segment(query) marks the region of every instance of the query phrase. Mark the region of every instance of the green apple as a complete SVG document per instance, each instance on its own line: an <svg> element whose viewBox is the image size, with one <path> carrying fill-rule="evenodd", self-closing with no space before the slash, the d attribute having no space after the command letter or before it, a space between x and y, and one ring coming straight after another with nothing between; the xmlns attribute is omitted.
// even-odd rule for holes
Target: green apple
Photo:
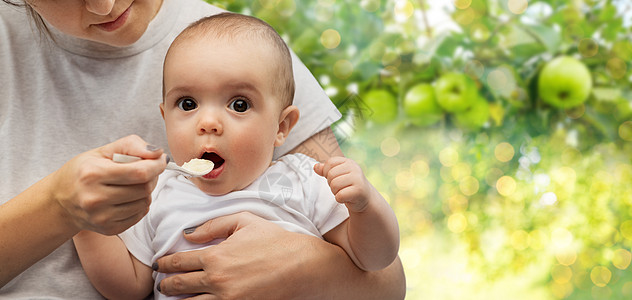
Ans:
<svg viewBox="0 0 632 300"><path fill-rule="evenodd" d="M456 124L461 127L467 129L475 130L481 128L489 120L490 116L490 108L488 103L486 99L479 96L472 104L471 106L464 111L456 113L454 115Z"/></svg>
<svg viewBox="0 0 632 300"><path fill-rule="evenodd" d="M443 112L436 101L434 88L429 83L421 83L414 86L408 90L403 100L403 109L406 115L412 123L418 126L426 126L434 124L442 118Z"/></svg>
<svg viewBox="0 0 632 300"><path fill-rule="evenodd" d="M397 100L393 94L384 89L375 89L366 93L362 98L363 102L372 110L367 116L367 118L372 121L379 124L385 124L393 121L397 117L398 111L398 105Z"/></svg>
<svg viewBox="0 0 632 300"><path fill-rule="evenodd" d="M460 73L448 73L443 75L435 81L435 91L438 104L445 110L449 112L458 112L463 111L468 108L471 104L478 97L478 93L476 85L467 75Z"/></svg>
<svg viewBox="0 0 632 300"><path fill-rule="evenodd" d="M567 56L560 56L547 63L541 71L538 80L538 92L543 101L555 107L566 109L576 106L587 100L592 88L592 79L591 74L587 67L580 61L574 58Z"/></svg>

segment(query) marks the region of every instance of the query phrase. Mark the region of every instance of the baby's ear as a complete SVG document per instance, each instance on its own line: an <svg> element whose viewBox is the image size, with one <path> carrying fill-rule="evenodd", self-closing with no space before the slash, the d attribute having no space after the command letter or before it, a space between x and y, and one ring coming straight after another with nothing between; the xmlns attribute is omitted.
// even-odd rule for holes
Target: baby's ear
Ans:
<svg viewBox="0 0 632 300"><path fill-rule="evenodd" d="M164 102L161 102L159 106L160 110L163 120L164 120L165 116L164 115Z"/></svg>
<svg viewBox="0 0 632 300"><path fill-rule="evenodd" d="M299 118L299 111L297 107L293 105L290 105L283 110L280 115L279 120L279 126L274 146L277 147L281 146L285 141L288 135L291 130L296 124Z"/></svg>

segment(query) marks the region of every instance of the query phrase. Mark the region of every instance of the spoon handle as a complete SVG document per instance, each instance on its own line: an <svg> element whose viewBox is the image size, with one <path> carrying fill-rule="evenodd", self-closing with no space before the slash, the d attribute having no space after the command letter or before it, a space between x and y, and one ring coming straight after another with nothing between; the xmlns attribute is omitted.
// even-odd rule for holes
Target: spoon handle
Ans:
<svg viewBox="0 0 632 300"><path fill-rule="evenodd" d="M191 177L200 177L204 175L198 172L191 171L180 166L173 162L169 162L165 168L171 170L178 172L183 175ZM138 161L142 159L136 156L114 153L112 160L118 163L128 163Z"/></svg>

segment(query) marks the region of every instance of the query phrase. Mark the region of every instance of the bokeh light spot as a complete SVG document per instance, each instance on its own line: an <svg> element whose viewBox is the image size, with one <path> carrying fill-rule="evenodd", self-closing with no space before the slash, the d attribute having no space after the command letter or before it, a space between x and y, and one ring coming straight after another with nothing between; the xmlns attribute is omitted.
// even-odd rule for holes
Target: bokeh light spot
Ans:
<svg viewBox="0 0 632 300"><path fill-rule="evenodd" d="M327 23L334 17L334 7L333 9L330 3L326 3L321 1L318 4L315 8L315 17L318 22Z"/></svg>
<svg viewBox="0 0 632 300"><path fill-rule="evenodd" d="M560 168L553 170L550 177L557 183L562 186L567 187L571 186L570 185L575 183L576 179L576 173L574 169L570 167L560 167Z"/></svg>
<svg viewBox="0 0 632 300"><path fill-rule="evenodd" d="M465 196L456 194L448 199L448 205L450 209L451 212L456 213L462 212L465 211L468 205L468 200Z"/></svg>
<svg viewBox="0 0 632 300"><path fill-rule="evenodd" d="M543 194L539 201L540 204L544 206L548 206L553 205L557 202L557 196L555 193L551 192L548 192Z"/></svg>
<svg viewBox="0 0 632 300"><path fill-rule="evenodd" d="M276 7L277 12L282 16L287 17L291 17L296 11L296 4L294 0L281 0L277 2Z"/></svg>
<svg viewBox="0 0 632 300"><path fill-rule="evenodd" d="M500 194L507 197L512 195L515 191L517 186L516 182L512 177L508 176L501 176L496 183L496 188L499 194Z"/></svg>
<svg viewBox="0 0 632 300"><path fill-rule="evenodd" d="M572 165L577 163L581 161L582 157L582 155L580 151L575 148L571 147L567 147L562 153L561 160L563 164L568 165Z"/></svg>
<svg viewBox="0 0 632 300"><path fill-rule="evenodd" d="M400 153L400 144L398 140L396 138L392 137L387 137L389 138L384 139L381 144L381 151L384 155L388 157L392 157Z"/></svg>
<svg viewBox="0 0 632 300"><path fill-rule="evenodd" d="M596 266L591 270L590 277L592 281L596 286L600 287L604 287L610 282L612 275L611 271L607 268L602 266Z"/></svg>
<svg viewBox="0 0 632 300"><path fill-rule="evenodd" d="M480 61L476 60L471 60L473 61L468 61L465 66L464 71L467 74L473 77L479 78L484 75L485 67Z"/></svg>
<svg viewBox="0 0 632 300"><path fill-rule="evenodd" d="M618 131L619 135L623 140L628 141L632 141L632 121L626 121L620 125Z"/></svg>
<svg viewBox="0 0 632 300"><path fill-rule="evenodd" d="M276 0L259 0L259 2L263 8L265 8L270 9L274 7L276 3Z"/></svg>
<svg viewBox="0 0 632 300"><path fill-rule="evenodd" d="M488 74L486 79L490 87L501 95L515 97L511 95L516 94L517 88L516 80L511 68L507 66L502 65L492 71ZM516 96L520 97L519 92Z"/></svg>
<svg viewBox="0 0 632 300"><path fill-rule="evenodd" d="M334 68L333 72L336 77L343 80L349 78L353 72L354 68L353 64L350 61L342 59L344 60L339 60L334 63Z"/></svg>
<svg viewBox="0 0 632 300"><path fill-rule="evenodd" d="M475 177L471 176L466 176L460 181L459 186L460 189L463 194L467 196L471 196L477 193L479 189L479 182Z"/></svg>
<svg viewBox="0 0 632 300"><path fill-rule="evenodd" d="M554 246L555 249L564 249L568 247L572 244L573 240L573 234L565 228L557 227L551 233L551 241Z"/></svg>
<svg viewBox="0 0 632 300"><path fill-rule="evenodd" d="M507 162L511 160L514 156L515 155L515 151L512 145L506 142L504 142L499 144L495 147L495 151L494 151L496 159L500 161L501 162Z"/></svg>
<svg viewBox="0 0 632 300"><path fill-rule="evenodd" d="M467 176L471 175L471 168L469 164L464 162L460 162L452 166L451 172L452 178L453 178L458 181L462 179Z"/></svg>
<svg viewBox="0 0 632 300"><path fill-rule="evenodd" d="M508 82L506 74L501 70L497 69L490 72L487 77L487 80L490 87L495 90L500 90L504 88L507 84Z"/></svg>
<svg viewBox="0 0 632 300"><path fill-rule="evenodd" d="M487 40L491 35L491 33L487 26L483 25L485 24L480 23L476 22L478 23L473 24L470 29L473 40L477 42L483 42Z"/></svg>
<svg viewBox="0 0 632 300"><path fill-rule="evenodd" d="M528 1L526 0L509 0L508 3L508 7L511 12L515 14L521 14L525 12L527 10L528 6Z"/></svg>
<svg viewBox="0 0 632 300"><path fill-rule="evenodd" d="M387 48L385 44L381 42L377 41L377 42L372 43L369 49L369 56L375 61L381 61L381 60L385 53Z"/></svg>
<svg viewBox="0 0 632 300"><path fill-rule="evenodd" d="M529 235L526 231L522 230L517 230L512 233L510 238L511 244L513 248L520 251L525 249L529 247Z"/></svg>
<svg viewBox="0 0 632 300"><path fill-rule="evenodd" d="M558 299L564 299L568 297L572 294L573 290L573 285L570 283L558 283L554 281L551 285L551 289L552 295Z"/></svg>
<svg viewBox="0 0 632 300"><path fill-rule="evenodd" d="M382 57L381 61L383 65L399 66L401 63L401 57L396 51L392 50L387 50Z"/></svg>
<svg viewBox="0 0 632 300"><path fill-rule="evenodd" d="M609 59L606 64L606 68L614 79L620 79L624 77L627 71L627 64L621 59L617 57L616 57Z"/></svg>
<svg viewBox="0 0 632 300"><path fill-rule="evenodd" d="M529 247L535 250L539 250L543 249L546 245L547 238L544 232L540 230L537 229L532 231L529 233Z"/></svg>
<svg viewBox="0 0 632 300"><path fill-rule="evenodd" d="M566 249L562 250L557 250L555 256L559 264L566 265L564 266L569 266L575 263L577 259L577 254L575 250L571 249Z"/></svg>
<svg viewBox="0 0 632 300"><path fill-rule="evenodd" d="M612 262L615 267L619 269L624 270L628 268L628 267L632 261L632 255L629 250L621 249L617 249L619 250L615 250L613 255Z"/></svg>
<svg viewBox="0 0 632 300"><path fill-rule="evenodd" d="M448 229L453 232L456 233L460 233L464 231L467 227L468 223L467 222L467 218L461 213L456 213L451 215L448 219Z"/></svg>
<svg viewBox="0 0 632 300"><path fill-rule="evenodd" d="M583 57L588 58L593 56L597 54L599 50L599 45L593 39L589 38L585 38L579 41L578 49L580 53Z"/></svg>
<svg viewBox="0 0 632 300"><path fill-rule="evenodd" d="M360 2L360 6L365 10L369 12L376 12L380 7L380 0L363 0Z"/></svg>
<svg viewBox="0 0 632 300"><path fill-rule="evenodd" d="M454 149L450 147L449 147L442 149L439 154L439 159L442 165L449 167L454 166L459 160L459 156L458 152Z"/></svg>
<svg viewBox="0 0 632 300"><path fill-rule="evenodd" d="M398 188L405 191L411 190L414 185L414 175L409 171L403 171L396 174L395 182Z"/></svg>
<svg viewBox="0 0 632 300"><path fill-rule="evenodd" d="M573 273L571 268L567 266L563 265L556 265L552 268L551 273L551 275L553 279L556 283L567 283L571 280Z"/></svg>
<svg viewBox="0 0 632 300"><path fill-rule="evenodd" d="M420 159L413 162L410 167L412 172L416 175L421 178L425 178L429 175L430 169L428 163L425 161Z"/></svg>
<svg viewBox="0 0 632 300"><path fill-rule="evenodd" d="M414 8L413 4L409 1L405 0L397 0L395 3L394 10L395 20L400 22L404 22L412 16L414 12Z"/></svg>
<svg viewBox="0 0 632 300"><path fill-rule="evenodd" d="M468 26L469 25L475 20L476 16L476 12L471 8L467 8L463 10L456 13L453 17L456 22L464 26Z"/></svg>
<svg viewBox="0 0 632 300"><path fill-rule="evenodd" d="M469 8L472 2L472 0L454 0L453 3L458 9L464 9Z"/></svg>
<svg viewBox="0 0 632 300"><path fill-rule="evenodd" d="M333 49L339 46L341 39L339 32L333 29L328 29L322 32L320 39L321 43L325 48L329 49Z"/></svg>
<svg viewBox="0 0 632 300"><path fill-rule="evenodd" d="M620 231L623 237L629 240L632 240L632 220L626 220L628 221L624 221L620 226Z"/></svg>

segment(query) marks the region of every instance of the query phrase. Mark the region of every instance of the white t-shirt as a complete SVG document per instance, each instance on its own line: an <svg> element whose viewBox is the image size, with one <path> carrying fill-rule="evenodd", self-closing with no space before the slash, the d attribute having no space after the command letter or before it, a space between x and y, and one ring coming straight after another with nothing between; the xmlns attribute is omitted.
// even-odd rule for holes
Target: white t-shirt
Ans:
<svg viewBox="0 0 632 300"><path fill-rule="evenodd" d="M138 223L120 235L130 252L143 263L150 267L159 257L177 252L199 249L201 245L188 242L183 236L184 229L200 225L210 219L245 211L250 212L274 223L289 231L312 235L320 238L327 232L346 220L349 215L345 206L337 202L328 185L327 180L314 172L313 167L316 161L302 154L291 154L282 157L271 165L262 175L246 188L220 196L210 196L204 193L185 177L173 171L165 171L159 178L157 186L152 195L153 201L148 214ZM155 286L164 278L165 274L154 272ZM154 296L163 296L155 288Z"/></svg>
<svg viewBox="0 0 632 300"><path fill-rule="evenodd" d="M103 145L130 134L137 134L150 143L167 149L164 126L159 110L161 100L163 59L170 43L185 26L202 17L221 11L201 0L164 0L161 9L139 41L127 47L117 48L64 35L53 29L54 43L38 32L23 9L0 3L0 154L0 203L4 203L58 168L77 154ZM83 272L72 241L69 241L0 289L0 298L79 299L95 299L100 297ZM286 152L310 136L332 124L340 115L317 82L303 64L295 62L295 79L297 83L295 102L301 112L301 117L291 136L277 155Z"/></svg>

